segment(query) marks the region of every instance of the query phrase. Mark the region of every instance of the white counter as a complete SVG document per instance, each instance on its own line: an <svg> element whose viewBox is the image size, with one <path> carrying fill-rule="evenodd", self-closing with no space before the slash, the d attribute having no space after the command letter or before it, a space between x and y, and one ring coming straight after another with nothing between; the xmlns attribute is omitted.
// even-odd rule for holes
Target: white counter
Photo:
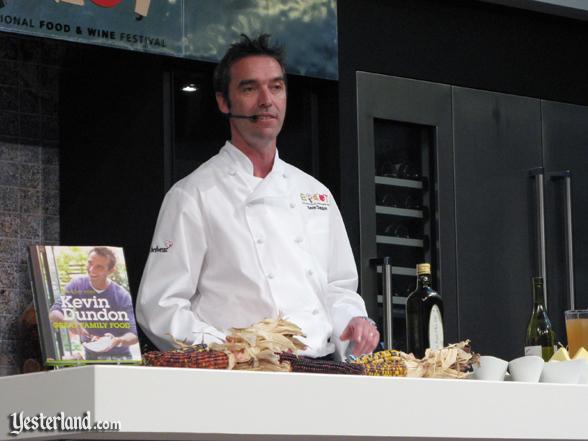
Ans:
<svg viewBox="0 0 588 441"><path fill-rule="evenodd" d="M532 384L505 382L484 382L472 380L443 380L310 374L241 372L214 370L106 366L88 366L0 378L0 440L47 439L219 440L352 440L383 439L396 440L499 439L503 440L552 439L587 440L588 436L586 409L588 402L588 386L580 385ZM111 433L81 432L24 432L15 437L8 434L9 414L22 411L26 417L42 413L53 416L63 411L66 416L79 416L89 410L94 421L121 421L121 431Z"/></svg>

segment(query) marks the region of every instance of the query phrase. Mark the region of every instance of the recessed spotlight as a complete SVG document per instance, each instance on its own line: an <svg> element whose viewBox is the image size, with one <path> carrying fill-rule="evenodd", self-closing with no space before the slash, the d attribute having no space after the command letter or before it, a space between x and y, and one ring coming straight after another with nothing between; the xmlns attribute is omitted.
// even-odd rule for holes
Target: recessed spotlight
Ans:
<svg viewBox="0 0 588 441"><path fill-rule="evenodd" d="M182 91L190 93L196 92L198 89L198 87L193 83L189 83L191 84L186 84L186 85L182 87Z"/></svg>

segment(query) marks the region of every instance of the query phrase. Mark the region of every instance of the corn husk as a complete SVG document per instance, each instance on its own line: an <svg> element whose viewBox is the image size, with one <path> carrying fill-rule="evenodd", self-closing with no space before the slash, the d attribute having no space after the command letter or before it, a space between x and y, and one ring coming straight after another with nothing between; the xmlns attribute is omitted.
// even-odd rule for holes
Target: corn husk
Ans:
<svg viewBox="0 0 588 441"><path fill-rule="evenodd" d="M412 354L400 353L406 364L408 377L438 378L468 378L471 374L471 369L473 365L478 363L479 355L470 351L470 340L466 340L459 343L452 344L439 350L426 349L425 355L422 359L418 359Z"/></svg>
<svg viewBox="0 0 588 441"><path fill-rule="evenodd" d="M209 346L211 350L226 352L229 357L229 369L244 370L287 371L291 368L287 362L280 363L279 353L286 352L296 352L307 347L296 337L305 337L298 325L279 317L275 319L265 319L247 328L231 328L225 343L221 344L214 343Z"/></svg>

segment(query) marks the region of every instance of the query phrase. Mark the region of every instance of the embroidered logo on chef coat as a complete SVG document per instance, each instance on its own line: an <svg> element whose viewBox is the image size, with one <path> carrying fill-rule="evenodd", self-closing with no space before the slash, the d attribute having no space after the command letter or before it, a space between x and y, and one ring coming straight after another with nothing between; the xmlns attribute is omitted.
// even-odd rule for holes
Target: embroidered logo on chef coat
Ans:
<svg viewBox="0 0 588 441"><path fill-rule="evenodd" d="M308 193L300 193L301 202L309 209L327 210L330 203L328 194L322 194L316 193L312 194Z"/></svg>
<svg viewBox="0 0 588 441"><path fill-rule="evenodd" d="M171 240L166 240L163 247L157 246L151 247L151 252L154 253L166 253L173 245L173 241Z"/></svg>

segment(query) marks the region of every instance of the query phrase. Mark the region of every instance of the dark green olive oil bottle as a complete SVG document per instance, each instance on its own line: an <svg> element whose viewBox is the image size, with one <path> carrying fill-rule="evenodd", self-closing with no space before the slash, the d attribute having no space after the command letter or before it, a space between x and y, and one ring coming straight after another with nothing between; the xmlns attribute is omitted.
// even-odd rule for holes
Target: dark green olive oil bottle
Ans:
<svg viewBox="0 0 588 441"><path fill-rule="evenodd" d="M441 296L432 288L431 271L430 264L427 263L417 264L417 288L408 296L406 306L406 318L407 352L412 353L418 358L422 358L425 354L426 349L429 348L436 350L443 348L444 344L443 317L443 302Z"/></svg>

